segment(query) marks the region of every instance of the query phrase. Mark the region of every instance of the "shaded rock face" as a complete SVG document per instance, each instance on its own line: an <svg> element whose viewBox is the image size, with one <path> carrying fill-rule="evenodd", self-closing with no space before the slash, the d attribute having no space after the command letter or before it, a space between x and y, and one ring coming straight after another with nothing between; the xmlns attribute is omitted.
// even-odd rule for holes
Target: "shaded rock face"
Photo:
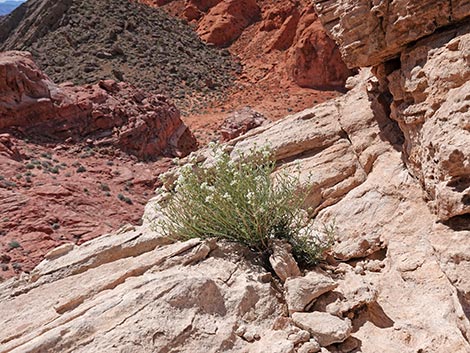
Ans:
<svg viewBox="0 0 470 353"><path fill-rule="evenodd" d="M402 53L400 58L401 68L390 73L384 77L393 96L392 108L392 117L399 122L400 126L406 137L404 152L410 171L419 179L427 193L431 206L441 220L445 221L455 217L470 214L470 114L468 110L470 103L468 94L470 74L469 66L465 64L470 57L470 25L455 29L449 30L417 43ZM382 67L378 67L379 75L386 72Z"/></svg>
<svg viewBox="0 0 470 353"><path fill-rule="evenodd" d="M180 156L185 155L196 148L195 139L180 119L179 110L162 96L157 96L145 93L128 84L120 83L108 80L92 86L78 87L70 85L55 85L37 67L28 52L5 52L0 55L0 119L0 130L16 130L26 135L64 140L70 138L75 140L90 139L103 146L111 145L142 159L154 159L160 156Z"/></svg>

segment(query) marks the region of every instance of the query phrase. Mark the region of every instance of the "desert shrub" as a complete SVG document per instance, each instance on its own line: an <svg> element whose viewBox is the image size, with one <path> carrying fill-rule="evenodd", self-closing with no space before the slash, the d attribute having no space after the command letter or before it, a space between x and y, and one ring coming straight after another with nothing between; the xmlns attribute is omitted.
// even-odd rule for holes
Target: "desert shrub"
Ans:
<svg viewBox="0 0 470 353"><path fill-rule="evenodd" d="M119 200L124 202L128 204L132 204L133 203L131 199L130 198L123 195L124 194L119 193L117 196Z"/></svg>
<svg viewBox="0 0 470 353"><path fill-rule="evenodd" d="M331 237L331 228L322 233L307 226L306 212L301 209L305 199L306 192L299 179L299 173L291 174L282 171L274 173L276 165L270 150L266 148L251 151L249 155L241 155L237 161L232 160L228 154L215 146L214 153L214 163L210 166L199 166L189 163L180 168L180 173L171 196L166 205L162 208L163 216L155 225L168 236L180 239L197 238L218 238L241 243L256 251L269 254L273 238L287 240L293 246L293 254L299 262L308 265L315 264L329 245Z"/></svg>
<svg viewBox="0 0 470 353"><path fill-rule="evenodd" d="M50 168L50 172L54 174L59 174L59 167L57 166Z"/></svg>
<svg viewBox="0 0 470 353"><path fill-rule="evenodd" d="M21 247L20 243L18 241L14 240L12 241L8 244L11 249L15 249Z"/></svg>
<svg viewBox="0 0 470 353"><path fill-rule="evenodd" d="M77 173L82 173L86 172L86 168L82 165L79 165L76 170Z"/></svg>
<svg viewBox="0 0 470 353"><path fill-rule="evenodd" d="M106 183L102 183L101 181L100 186L100 188L102 191L109 192L110 190L109 184L108 186Z"/></svg>

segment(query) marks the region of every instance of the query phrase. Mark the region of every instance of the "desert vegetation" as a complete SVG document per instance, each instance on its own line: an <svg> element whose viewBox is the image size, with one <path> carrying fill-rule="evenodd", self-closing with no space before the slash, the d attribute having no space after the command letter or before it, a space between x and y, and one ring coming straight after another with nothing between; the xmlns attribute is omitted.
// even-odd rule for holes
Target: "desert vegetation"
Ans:
<svg viewBox="0 0 470 353"><path fill-rule="evenodd" d="M242 154L235 160L218 145L213 145L213 162L208 165L199 165L195 163L189 163L181 167L169 201L163 211L164 216L156 223L167 236L185 240L192 238L216 238L241 243L256 251L266 254L272 253L272 240L279 239L289 242L292 246L293 253L297 261L305 265L312 265L319 261L325 249L329 246L334 227L328 226L321 232L310 226L307 212L302 209L306 187L300 183L298 174L293 175L282 171L276 171L276 165L272 153L268 147L254 148L246 155Z"/></svg>

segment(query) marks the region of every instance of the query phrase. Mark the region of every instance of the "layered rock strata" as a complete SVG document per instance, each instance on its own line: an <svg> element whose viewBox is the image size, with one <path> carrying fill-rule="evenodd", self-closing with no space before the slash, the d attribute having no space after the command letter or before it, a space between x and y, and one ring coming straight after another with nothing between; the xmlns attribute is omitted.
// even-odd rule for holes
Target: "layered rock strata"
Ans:
<svg viewBox="0 0 470 353"><path fill-rule="evenodd" d="M404 157L411 173L421 182L434 210L442 221L470 214L470 136L467 92L469 47L469 25L464 22L470 15L470 4L466 1L453 1L443 2L430 0L417 2L402 0L376 2L370 11L368 1L324 1L316 0L315 4L321 21L339 44L344 58L349 67L373 66L385 96L391 97L383 103L390 106L392 118L398 122L405 136Z"/></svg>
<svg viewBox="0 0 470 353"><path fill-rule="evenodd" d="M56 85L46 75L40 71L28 52L2 52L0 58L0 130L16 131L25 135L60 140L72 139L77 141L89 139L102 146L110 145L143 159L154 159L160 156L184 156L196 148L196 140L181 120L179 110L164 97L143 92L128 84L107 80L89 86L79 87L68 84Z"/></svg>
<svg viewBox="0 0 470 353"><path fill-rule="evenodd" d="M333 38L340 46L341 53L347 64L352 67L374 66L397 56L405 49L408 44L434 33L440 28L458 23L470 15L470 2L466 0L453 0L449 1L431 0L416 1L406 0L378 0L374 1L364 0L314 0L316 10L322 22Z"/></svg>

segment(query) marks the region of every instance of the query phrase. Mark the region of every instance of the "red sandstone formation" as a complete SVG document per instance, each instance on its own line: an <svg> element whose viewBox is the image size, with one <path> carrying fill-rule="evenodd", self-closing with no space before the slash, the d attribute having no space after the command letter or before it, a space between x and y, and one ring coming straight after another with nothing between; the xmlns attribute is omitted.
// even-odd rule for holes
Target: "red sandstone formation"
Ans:
<svg viewBox="0 0 470 353"><path fill-rule="evenodd" d="M208 12L201 20L198 27L198 33L203 40L214 45L221 47L229 45L240 36L243 30L259 18L260 14L260 9L257 4L256 0L229 0L220 2L209 10Z"/></svg>
<svg viewBox="0 0 470 353"><path fill-rule="evenodd" d="M345 66L333 41L328 37L314 14L311 3L307 0L278 2L273 0L258 0L257 4L260 10L258 20L246 27L236 40L231 39L220 46L226 47L231 54L239 58L242 67L237 86L229 92L224 100L210 101L201 105L195 102L191 110L191 114L185 116L184 121L196 135L201 143L220 139L219 134L215 132L231 112L250 106L270 120L276 120L288 114L300 111L337 96L339 92L332 89L342 88L348 76L353 72ZM227 6L232 2L219 0L174 0L161 7L172 15L180 17L192 23L200 35L204 29L204 39L217 37L207 32L209 17L214 24L211 28L218 28L214 23L224 23L224 13L218 12L220 21L213 16L216 8ZM154 0L137 0L151 6L158 6Z"/></svg>
<svg viewBox="0 0 470 353"><path fill-rule="evenodd" d="M196 148L195 139L181 120L178 109L163 97L145 93L126 83L117 83L111 80L102 81L97 84L79 87L66 84L56 85L35 66L29 53L23 52L5 52L0 55L0 130L15 130L27 135L34 133L35 137L41 136L49 138L63 140L70 138L75 141L83 139L91 139L98 146L113 146L142 159L153 159L159 156L183 156Z"/></svg>
<svg viewBox="0 0 470 353"><path fill-rule="evenodd" d="M329 37L320 23L312 5L304 9L297 23L295 13L287 17L278 31L279 35L275 39L273 43L273 48L281 48L286 47L293 33L294 24L297 24L296 29L288 55L287 60L287 67L288 73L297 84L302 87L335 87L340 88L344 86L345 80L351 73L342 60L340 53L336 45Z"/></svg>
<svg viewBox="0 0 470 353"><path fill-rule="evenodd" d="M245 67L244 73L254 79L265 71L268 64L275 69L276 75L280 75L301 87L327 89L343 87L347 78L352 73L343 62L336 44L329 38L318 19L311 2L290 0L281 3L270 0L257 1L251 0L236 1L230 0L184 0L168 0L164 2L151 0L140 0L140 2L152 6L170 5L163 7L170 13L196 23L198 33L203 40L220 47L230 46L230 51L240 57ZM258 68L253 74L245 68L248 68Z"/></svg>
<svg viewBox="0 0 470 353"><path fill-rule="evenodd" d="M80 243L116 229L125 224L139 222L145 205L158 182L158 175L167 170L171 162L161 156L183 156L196 147L195 139L179 117L179 111L163 97L142 92L128 84L105 81L89 86L56 85L38 69L28 52L2 52L0 57L0 277L4 278L33 268L49 250L65 242ZM156 162L139 162L138 159L150 159Z"/></svg>

